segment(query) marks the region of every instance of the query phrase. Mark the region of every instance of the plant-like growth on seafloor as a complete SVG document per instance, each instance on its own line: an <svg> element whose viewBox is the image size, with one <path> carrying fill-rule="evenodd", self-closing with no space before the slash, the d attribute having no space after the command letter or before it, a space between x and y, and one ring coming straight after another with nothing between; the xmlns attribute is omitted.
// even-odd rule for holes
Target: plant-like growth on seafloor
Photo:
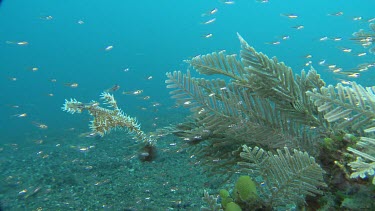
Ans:
<svg viewBox="0 0 375 211"><path fill-rule="evenodd" d="M324 82L313 68L307 73L302 70L301 75L293 76L292 70L283 63L278 62L276 58L270 59L265 55L257 52L251 47L239 36L242 48L240 61L236 55L226 55L224 51L195 57L191 60L187 61L198 73L208 75L221 75L219 79L192 78L189 69L185 75L180 71L167 74L167 87L172 89L171 94L177 101L177 103L190 108L192 112L190 119L186 122L176 126L174 133L184 138L190 151L213 173L225 172L234 173L237 169L232 168L240 159L239 155L242 144L256 145L267 150L274 150L284 147L293 148L305 151L314 156L319 152L315 146L319 137L321 127L329 127L328 122L324 119L305 93L311 89L324 87Z"/></svg>
<svg viewBox="0 0 375 211"><path fill-rule="evenodd" d="M208 76L217 75L219 78L193 77L190 69L185 73L178 71L167 73L167 88L173 89L170 93L179 105L190 108L192 115L185 121L168 130L183 139L187 149L211 175L221 174L229 178L236 172L250 170L243 165L243 144L249 147L244 149L260 149L268 153L261 153L269 156L268 161L280 159L276 170L274 165L265 165L257 170L258 176L261 175L257 183L264 182L271 171L276 185L281 181L289 181L286 172L292 173L291 181L295 180L303 188L297 189L298 185L293 186L291 191L279 192L275 195L285 200L267 201L267 196L274 193L272 187L260 196L270 206L281 206L291 203L302 205L308 196L319 195L324 192L319 188L326 187L323 178L323 171L319 164L332 164L331 169L324 169L331 175L336 169L347 171L349 165L355 173L351 176L363 178L374 175L374 121L375 117L373 87L364 88L352 82L351 87L337 84L336 92L331 85L327 87L313 67L306 73L303 69L300 74L294 74L291 68L274 58L269 58L264 54L256 51L238 34L241 45L240 56L227 54L223 51L198 56L186 61L198 74ZM355 147L353 141L345 141L341 144L323 143L324 138L339 137L346 133L353 134L357 137L362 136L361 141ZM306 166L314 167L312 180L303 181L306 172L297 170L295 166L302 167L301 159L305 161ZM333 156L321 156L322 146L331 151L340 150ZM354 156L363 157L354 162ZM334 185L328 184L329 188L334 189ZM314 158L330 159L332 160L318 160ZM285 155L280 149L285 148ZM341 149L331 149L337 146ZM291 148L293 155L288 152Z"/></svg>
<svg viewBox="0 0 375 211"><path fill-rule="evenodd" d="M318 197L325 192L329 193L322 197L334 195L342 191L340 183L334 182L335 178L345 180L346 190L355 182L348 177L356 178L363 183L370 184L367 179L375 175L375 87L364 87L353 82L350 86L340 84L327 86L312 66L307 72L302 70L300 74L293 73L292 69L276 59L256 51L238 34L241 45L240 55L229 55L224 51L198 56L186 61L197 73L176 71L167 73L167 88L172 89L170 93L179 105L190 108L191 114L186 121L172 127L165 128L162 133L172 133L182 138L185 147L211 175L221 175L222 181L227 181L233 174L246 172L253 182L243 182L248 185L245 191L255 184L256 191L249 192L251 203L240 203L233 198L250 199L231 193L232 199L224 191L225 201L218 205L217 199L205 192L203 199L210 206L201 210L226 210L228 205L234 210L239 207L249 211L249 204L269 209L278 208L283 209L290 205L299 206L308 206L305 202L318 203ZM144 133L135 119L124 114L118 107L112 95L103 92L102 98L110 108L101 108L97 102L82 103L74 99L66 100L63 109L70 113L80 113L86 109L93 118L90 127L94 133L103 136L112 129L126 129L135 139L144 144L143 152L145 156L151 155L156 142L153 138ZM140 159L148 162L150 157L144 157ZM191 75L204 75L208 77L195 77ZM349 177L347 172L351 168L352 172ZM344 200L336 195L336 200ZM208 78L215 75L219 78ZM323 201L331 200L326 197Z"/></svg>
<svg viewBox="0 0 375 211"><path fill-rule="evenodd" d="M306 153L296 150L292 153L285 146L284 151L278 150L276 155L271 152L267 152L262 149L257 147L253 148L243 145L243 151L240 155L243 160L239 164L242 168L242 173L247 173L248 175L239 177L231 195L225 190L220 190L221 206L226 211L228 203L234 202L244 210L270 210L277 207L281 208L291 204L295 206L303 204L306 196L314 196L324 194L320 187L326 187L323 177L324 171L315 161L315 159ZM257 178L256 182L250 178Z"/></svg>
<svg viewBox="0 0 375 211"><path fill-rule="evenodd" d="M295 149L292 154L287 147L284 147L284 152L278 149L276 154L264 151L263 149L256 147L252 148L244 145L240 156L245 160L238 163L251 177L259 177L260 181L257 183L257 190L260 192L262 204L271 208L291 204L303 204L304 200L307 195L314 196L323 194L323 192L320 188L327 186L324 181L323 177L324 171L315 161L313 157L309 156L306 152L302 152Z"/></svg>
<svg viewBox="0 0 375 211"><path fill-rule="evenodd" d="M360 85L353 82L350 87L339 84L334 88L333 86L323 87L319 91L315 89L311 92L307 93L317 107L319 112L323 113L326 120L332 123L332 128L336 130L359 131L357 132L361 137L356 147L348 147L347 150L358 156L356 161L350 162L349 165L353 171L351 175L352 178L365 178L369 176L374 176L375 168L375 139L374 135L375 129L375 87L369 87L365 88ZM372 183L375 184L375 178L373 178Z"/></svg>

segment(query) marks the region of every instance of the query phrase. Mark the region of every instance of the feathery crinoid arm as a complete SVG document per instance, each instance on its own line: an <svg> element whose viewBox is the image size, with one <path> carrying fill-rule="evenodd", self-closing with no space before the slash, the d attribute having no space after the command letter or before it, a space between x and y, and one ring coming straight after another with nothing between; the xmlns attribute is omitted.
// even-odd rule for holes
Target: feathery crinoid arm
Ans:
<svg viewBox="0 0 375 211"><path fill-rule="evenodd" d="M87 110L90 115L93 116L93 120L91 121L89 126L93 133L103 136L108 133L113 129L126 129L129 133L133 135L136 140L145 143L154 145L155 140L152 139L141 130L140 125L134 117L131 117L125 114L122 110L118 108L116 100L115 101L114 96L104 91L101 95L101 100L103 100L105 105L106 103L108 108L99 107L99 102L93 101L89 103L84 103L80 102L75 99L65 100L62 110L73 114L76 113L80 113L84 110Z"/></svg>

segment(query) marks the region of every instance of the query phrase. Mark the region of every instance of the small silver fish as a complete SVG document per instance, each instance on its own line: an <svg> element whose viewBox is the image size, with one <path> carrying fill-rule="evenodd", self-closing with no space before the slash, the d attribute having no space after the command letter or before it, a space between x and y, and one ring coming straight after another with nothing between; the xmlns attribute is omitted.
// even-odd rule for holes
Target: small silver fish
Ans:
<svg viewBox="0 0 375 211"><path fill-rule="evenodd" d="M104 91L107 92L114 92L120 89L120 86L117 84L116 84L110 88Z"/></svg>

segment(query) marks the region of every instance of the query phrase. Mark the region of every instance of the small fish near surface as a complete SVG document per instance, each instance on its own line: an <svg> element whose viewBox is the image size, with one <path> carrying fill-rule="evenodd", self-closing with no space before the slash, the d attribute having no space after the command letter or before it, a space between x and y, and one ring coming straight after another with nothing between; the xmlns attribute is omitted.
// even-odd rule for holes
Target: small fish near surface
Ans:
<svg viewBox="0 0 375 211"><path fill-rule="evenodd" d="M341 11L338 12L326 14L329 16L341 16L345 13Z"/></svg>
<svg viewBox="0 0 375 211"><path fill-rule="evenodd" d="M105 51L111 51L112 50L114 46L110 45L111 46L107 46L105 49Z"/></svg>
<svg viewBox="0 0 375 211"><path fill-rule="evenodd" d="M208 16L215 14L218 10L219 9L215 8L207 12L202 14L201 16L203 17Z"/></svg>
<svg viewBox="0 0 375 211"><path fill-rule="evenodd" d="M216 21L216 18L212 18L212 19L206 21L201 24L203 24L208 25L206 24L210 24Z"/></svg>
<svg viewBox="0 0 375 211"><path fill-rule="evenodd" d="M25 46L29 44L27 41L6 41L6 44L12 44L16 45Z"/></svg>
<svg viewBox="0 0 375 211"><path fill-rule="evenodd" d="M291 19L295 19L298 18L298 15L294 14L280 14L281 16L286 17Z"/></svg>
<svg viewBox="0 0 375 211"><path fill-rule="evenodd" d="M302 25L296 25L298 26L296 26L291 27L297 30L300 30L304 28L304 26Z"/></svg>
<svg viewBox="0 0 375 211"><path fill-rule="evenodd" d="M63 85L69 87L73 88L77 88L79 84L74 82L72 83L66 83Z"/></svg>
<svg viewBox="0 0 375 211"><path fill-rule="evenodd" d="M257 3L269 3L269 0L256 0Z"/></svg>
<svg viewBox="0 0 375 211"><path fill-rule="evenodd" d="M120 89L120 86L117 84L116 84L110 88L105 90L105 92L114 92Z"/></svg>
<svg viewBox="0 0 375 211"><path fill-rule="evenodd" d="M212 33L209 33L202 36L205 38L210 38L214 35Z"/></svg>
<svg viewBox="0 0 375 211"><path fill-rule="evenodd" d="M137 90L133 91L128 91L124 92L126 91L122 92L122 94L127 95L138 95L144 92L142 91L144 90Z"/></svg>
<svg viewBox="0 0 375 211"><path fill-rule="evenodd" d="M233 4L235 4L235 1L231 0L221 0L222 3L230 5Z"/></svg>

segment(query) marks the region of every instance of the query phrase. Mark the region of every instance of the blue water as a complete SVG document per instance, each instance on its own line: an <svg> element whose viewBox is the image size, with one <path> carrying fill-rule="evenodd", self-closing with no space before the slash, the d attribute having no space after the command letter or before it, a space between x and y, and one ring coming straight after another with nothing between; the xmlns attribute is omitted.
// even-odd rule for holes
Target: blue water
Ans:
<svg viewBox="0 0 375 211"><path fill-rule="evenodd" d="M338 77L316 63L322 58L331 64L336 64L346 70L368 60L370 56L360 58L341 52L338 47L354 48L355 53L365 51L349 39L352 33L362 28L368 29L368 23L364 21L353 21L352 17L361 16L365 19L373 18L374 0L329 1L317 0L301 1L293 0L262 3L240 0L231 5L224 4L219 1L165 1L91 1L87 0L49 1L38 0L34 1L5 0L0 9L0 32L1 108L0 133L5 137L21 136L36 129L30 122L35 121L47 124L50 130L58 130L74 127L74 120L60 109L64 99L73 97L83 101L89 101L97 98L100 92L116 84L121 86L121 91L143 89L145 95L150 95L154 101L171 104L164 84L165 72L176 70L185 70L188 66L182 61L196 55L225 49L230 53L238 53L240 48L235 32L239 32L252 46L271 57L275 56L299 73L307 61L304 56L308 54L313 55L313 65L328 83L336 83ZM140 118L144 118L137 108L138 104L145 103L132 96L119 96L118 101L126 106L126 111ZM211 18L200 16L214 8L218 8L218 12L212 16L217 18L216 22L207 25L201 24ZM365 73L357 80L366 86L373 85L369 78L374 76L373 71ZM323 36L344 38L341 42L318 42ZM284 34L291 37L279 45L266 44L280 39ZM30 44L24 46L6 44L6 41L26 41ZM281 13L293 13L298 15L298 19L290 19L280 16ZM76 82L80 85L75 89L62 85L71 82ZM14 118L13 114L27 113L27 118ZM343 16L326 16L339 11L345 12ZM305 29L297 30L290 27L303 24ZM202 37L211 32L214 37L207 39ZM110 51L103 50L110 45L115 47ZM32 72L31 67L39 67L38 71ZM150 75L154 76L152 80L144 80ZM47 16L53 16L51 20L42 19ZM130 72L124 72L124 68L129 68ZM57 83L52 83L50 79L56 79ZM77 24L80 19L85 24ZM17 78L16 82L8 78ZM11 108L15 104L20 108ZM53 93L53 98L47 95ZM3 138L2 142L9 141Z"/></svg>
<svg viewBox="0 0 375 211"><path fill-rule="evenodd" d="M172 112L169 108L175 104L170 98L164 82L166 72L177 70L185 71L189 66L183 61L199 54L205 54L225 49L229 53L239 53L240 45L236 35L237 31L252 46L271 57L275 56L298 73L303 69L309 69L304 65L309 59L328 84L335 84L341 79L356 81L365 86L373 86L375 77L374 69L360 74L360 77L355 79L334 74L318 64L318 60L325 59L327 64L336 64L345 70L349 70L364 62L374 62L374 55L358 57L351 53L341 52L340 47L352 48L355 53L368 51L351 40L352 34L362 28L368 30L368 19L374 18L375 0L285 0L281 1L271 0L267 3L259 3L253 0L237 0L231 5L215 0L198 1L194 0L110 0L106 1L80 0L49 1L45 0L3 0L0 9L0 144L21 143L31 139L36 139L56 133L60 134L69 133L71 128L78 128L83 132L88 131L87 121L90 117L86 114L72 116L62 111L61 107L65 99L75 98L83 102L99 99L100 93L116 84L120 85L120 90L114 93L120 107L131 116L136 116L145 128L152 129L150 117L158 117L157 126L165 126ZM140 96L122 95L122 91L144 90ZM338 43L330 40L324 42L318 41L323 36L332 37L343 37ZM282 40L280 45L266 44L278 40L285 35L291 36L289 40ZM34 125L33 122L48 124L48 130L42 130ZM298 19L290 19L279 14L297 13ZM201 16L214 8L218 9L217 13L211 16ZM211 24L201 24L214 16L217 20ZM79 84L76 89L63 85L75 82ZM161 104L157 113L152 105L155 101ZM27 41L29 45L18 45L7 41L16 42ZM342 16L328 16L339 11L345 12ZM304 24L304 29L298 30L291 27ZM362 21L353 21L356 16L364 17ZM113 50L105 51L106 46L113 46ZM27 117L21 118L16 115L26 113ZM152 97L148 101L141 99L146 96ZM214 35L210 38L203 37L210 33ZM304 58L308 54L313 55L311 59ZM52 16L52 20L47 20L46 16ZM32 67L37 67L38 71L32 71ZM85 24L77 24L80 19ZM145 111L139 107L146 107Z"/></svg>

